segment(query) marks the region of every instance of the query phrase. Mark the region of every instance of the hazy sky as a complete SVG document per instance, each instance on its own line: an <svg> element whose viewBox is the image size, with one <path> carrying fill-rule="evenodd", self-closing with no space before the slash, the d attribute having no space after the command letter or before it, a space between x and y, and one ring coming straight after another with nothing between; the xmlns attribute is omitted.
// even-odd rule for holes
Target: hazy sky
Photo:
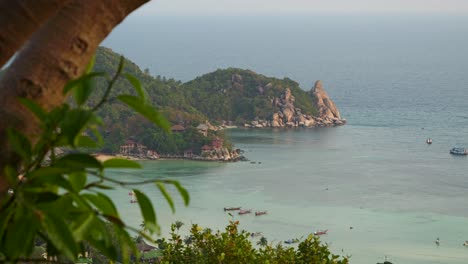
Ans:
<svg viewBox="0 0 468 264"><path fill-rule="evenodd" d="M137 14L146 15L159 15L163 14L174 15L226 15L249 14L280 14L303 13L344 13L391 13L398 12L409 13L445 13L468 14L468 0L153 0L139 10Z"/></svg>

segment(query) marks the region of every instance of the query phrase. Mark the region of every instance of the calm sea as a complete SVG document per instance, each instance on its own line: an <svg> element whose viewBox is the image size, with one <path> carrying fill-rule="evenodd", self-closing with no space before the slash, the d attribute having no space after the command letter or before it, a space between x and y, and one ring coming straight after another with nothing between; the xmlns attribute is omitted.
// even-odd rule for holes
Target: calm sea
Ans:
<svg viewBox="0 0 468 264"><path fill-rule="evenodd" d="M430 16L333 16L271 17L189 17L131 18L120 26L104 43L153 73L186 81L217 68L233 67L248 68L266 75L291 78L299 81L304 89L309 89L315 80L320 79L348 122L347 126L334 128L283 130L232 130L230 134L237 147L244 149L247 157L256 163L212 163L181 161L144 162L145 170L113 172L114 177L161 178L179 179L189 190L192 198L189 208L183 208L180 202L175 215L171 214L161 195L151 186L143 187L158 205L158 218L167 234L169 222L181 220L187 224L198 223L205 227L222 228L231 217L221 210L227 205L269 211L268 215L257 217L251 215L235 216L248 231L262 231L271 243L305 235L320 229L329 229L329 234L323 237L336 253L352 255L351 264L383 262L385 254L395 263L433 264L468 263L468 249L461 245L468 237L468 158L448 155L449 149L456 145L468 146L468 17ZM138 208L129 203L128 191L114 191L113 195L129 220L137 226L140 222ZM431 146L424 143L429 136L435 141ZM433 242L438 236L442 243L437 247Z"/></svg>

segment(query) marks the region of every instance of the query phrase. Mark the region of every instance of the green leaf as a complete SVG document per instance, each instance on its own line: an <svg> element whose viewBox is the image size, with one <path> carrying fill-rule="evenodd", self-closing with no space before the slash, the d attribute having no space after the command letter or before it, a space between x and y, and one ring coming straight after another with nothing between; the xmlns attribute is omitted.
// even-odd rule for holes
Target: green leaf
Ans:
<svg viewBox="0 0 468 264"><path fill-rule="evenodd" d="M68 180L65 179L63 175L59 174L50 174L44 177L38 177L34 174L34 178L31 178L27 181L31 184L25 185L24 190L30 192L37 192L35 186L41 185L43 184L47 184L50 186L61 187L73 193L74 189Z"/></svg>
<svg viewBox="0 0 468 264"><path fill-rule="evenodd" d="M69 145L76 146L78 142L78 138L85 129L93 114L91 111L82 109L73 109L68 111L67 111L60 125L61 133L67 137Z"/></svg>
<svg viewBox="0 0 468 264"><path fill-rule="evenodd" d="M140 98L144 101L148 100L147 99L147 95L146 91L142 87L140 82L137 78L132 75L127 73L128 74L125 74L126 79L133 85L137 92Z"/></svg>
<svg viewBox="0 0 468 264"><path fill-rule="evenodd" d="M78 136L76 139L76 147L93 148L99 147L96 141L94 141L91 137L87 136Z"/></svg>
<svg viewBox="0 0 468 264"><path fill-rule="evenodd" d="M15 129L11 128L7 129L8 140L14 152L22 157L28 164L31 159L32 148L31 145L30 141L21 133Z"/></svg>
<svg viewBox="0 0 468 264"><path fill-rule="evenodd" d="M70 168L66 168L48 167L42 167L40 168L35 170L27 174L27 177L30 179L40 178L43 179L43 177L54 176L54 175L58 176L69 173L71 170Z"/></svg>
<svg viewBox="0 0 468 264"><path fill-rule="evenodd" d="M83 194L82 197L86 199L92 203L96 208L100 210L103 214L119 218L118 213L116 208L114 204L110 198L105 195L101 193L96 194L98 195L88 194Z"/></svg>
<svg viewBox="0 0 468 264"><path fill-rule="evenodd" d="M133 190L136 196L146 227L151 231L153 231L157 230L157 228L156 215L152 204L148 197L144 194L138 190L134 189L136 190Z"/></svg>
<svg viewBox="0 0 468 264"><path fill-rule="evenodd" d="M63 94L67 94L68 92L76 87L80 86L80 83L81 85L83 81L89 79L89 80L99 76L107 76L107 73L103 72L93 72L91 73L85 74L78 78L74 80L68 82L65 86L63 92Z"/></svg>
<svg viewBox="0 0 468 264"><path fill-rule="evenodd" d="M24 106L30 110L38 119L42 121L46 119L47 115L46 111L40 106L38 104L31 100L27 98L18 98L19 102Z"/></svg>
<svg viewBox="0 0 468 264"><path fill-rule="evenodd" d="M103 167L106 168L135 168L140 169L141 167L142 166L138 163L137 162L125 159L113 158L115 159L110 159L106 161L103 162Z"/></svg>
<svg viewBox="0 0 468 264"><path fill-rule="evenodd" d="M94 157L88 154L80 153L72 153L74 154L69 154L57 160L53 167L57 167L74 169L78 169L95 168L102 169L102 164Z"/></svg>
<svg viewBox="0 0 468 264"><path fill-rule="evenodd" d="M74 172L69 174L68 177L71 184L73 188L76 192L80 192L82 190L86 183L87 179L87 175L85 172L81 172Z"/></svg>
<svg viewBox="0 0 468 264"><path fill-rule="evenodd" d="M86 70L85 68L85 73L89 73L93 70L95 62L95 53L91 58L88 64L87 65Z"/></svg>
<svg viewBox="0 0 468 264"><path fill-rule="evenodd" d="M121 95L117 98L123 102L142 115L157 125L162 128L167 132L169 132L170 125L168 121L164 117L161 113L140 98L134 96L128 95Z"/></svg>
<svg viewBox="0 0 468 264"><path fill-rule="evenodd" d="M183 187L182 186L178 181L170 180L165 182L173 184L177 189L182 197L184 201L185 206L188 206L190 201L190 197L188 191Z"/></svg>
<svg viewBox="0 0 468 264"><path fill-rule="evenodd" d="M57 213L59 212L47 211L44 218L43 225L44 228L47 233L48 237L54 246L56 248L65 256L69 259L73 260L77 258L78 253L78 249L77 244L73 237L72 233L68 226L65 222L62 216Z"/></svg>
<svg viewBox="0 0 468 264"><path fill-rule="evenodd" d="M9 257L15 259L22 255L28 255L32 253L34 243L34 239L36 232L38 228L38 219L35 218L31 211L25 211L21 212L16 212L17 214L14 220L7 227L4 244L5 246L5 253Z"/></svg>
<svg viewBox="0 0 468 264"><path fill-rule="evenodd" d="M16 170L10 165L6 165L4 169L4 172L7 180L10 185L15 186L18 181L18 174Z"/></svg>
<svg viewBox="0 0 468 264"><path fill-rule="evenodd" d="M175 212L174 202L173 201L170 195L167 191L163 183L159 182L156 182L156 185L163 195L169 204L173 213Z"/></svg>
<svg viewBox="0 0 468 264"><path fill-rule="evenodd" d="M91 212L87 213L85 213L81 215L78 219L74 221L71 227L73 233L73 237L78 241L82 241L86 236L86 235L89 231L89 229L93 227L92 223L93 223L95 219L95 215Z"/></svg>

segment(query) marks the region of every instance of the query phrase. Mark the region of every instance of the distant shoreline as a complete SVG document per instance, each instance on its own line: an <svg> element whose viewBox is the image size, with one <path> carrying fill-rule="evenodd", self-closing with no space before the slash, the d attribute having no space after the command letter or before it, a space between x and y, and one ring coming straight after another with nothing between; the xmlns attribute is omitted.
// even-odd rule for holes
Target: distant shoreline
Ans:
<svg viewBox="0 0 468 264"><path fill-rule="evenodd" d="M117 158L138 161L148 161L152 160L156 161L161 160L183 160L202 161L206 161L211 162L215 161L222 162L231 162L244 161L248 161L248 159L241 155L241 156L234 158L236 159L225 160L221 159L205 158L197 156L189 157L185 157L176 155L168 156L163 155L156 159L152 158L144 158L132 156L122 155L117 155L97 153L93 153L95 154L91 154L99 161L104 162L111 159Z"/></svg>

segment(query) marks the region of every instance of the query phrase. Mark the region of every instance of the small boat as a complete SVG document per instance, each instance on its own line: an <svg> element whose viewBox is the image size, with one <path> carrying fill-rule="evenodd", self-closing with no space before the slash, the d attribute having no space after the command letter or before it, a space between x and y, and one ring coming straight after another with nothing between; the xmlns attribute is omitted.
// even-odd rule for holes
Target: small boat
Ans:
<svg viewBox="0 0 468 264"><path fill-rule="evenodd" d="M251 213L251 212L250 208L249 210L240 210L238 214L241 215Z"/></svg>
<svg viewBox="0 0 468 264"><path fill-rule="evenodd" d="M432 144L432 138L428 138L426 141L427 144Z"/></svg>
<svg viewBox="0 0 468 264"><path fill-rule="evenodd" d="M299 241L299 239L295 238L293 239L285 240L284 243L287 244L292 244L300 242Z"/></svg>
<svg viewBox="0 0 468 264"><path fill-rule="evenodd" d="M460 147L455 147L450 150L450 154L457 155L468 155L468 151L464 148Z"/></svg>
<svg viewBox="0 0 468 264"><path fill-rule="evenodd" d="M259 211L255 212L255 215L258 216L267 214L267 211Z"/></svg>
<svg viewBox="0 0 468 264"><path fill-rule="evenodd" d="M242 208L240 207L224 207L224 211L232 211L239 210Z"/></svg>
<svg viewBox="0 0 468 264"><path fill-rule="evenodd" d="M138 201L136 200L130 200L130 203L138 203Z"/></svg>
<svg viewBox="0 0 468 264"><path fill-rule="evenodd" d="M329 229L325 230L319 231L314 232L314 235L318 236L327 234L328 230Z"/></svg>

